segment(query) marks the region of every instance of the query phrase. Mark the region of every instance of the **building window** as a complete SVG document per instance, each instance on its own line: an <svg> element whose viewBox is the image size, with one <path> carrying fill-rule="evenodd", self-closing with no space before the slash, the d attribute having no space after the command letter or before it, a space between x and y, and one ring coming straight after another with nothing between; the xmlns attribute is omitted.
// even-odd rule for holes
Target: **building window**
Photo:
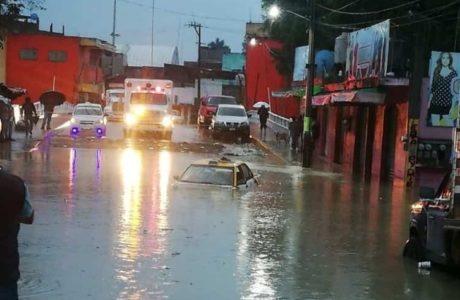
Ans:
<svg viewBox="0 0 460 300"><path fill-rule="evenodd" d="M67 60L67 52L65 51L49 51L48 56L49 61L58 62L66 62Z"/></svg>
<svg viewBox="0 0 460 300"><path fill-rule="evenodd" d="M97 67L101 67L101 55L100 51L96 50L91 50L90 53L90 66Z"/></svg>
<svg viewBox="0 0 460 300"><path fill-rule="evenodd" d="M38 50L36 49L21 49L19 53L19 56L21 60L37 60L38 58Z"/></svg>

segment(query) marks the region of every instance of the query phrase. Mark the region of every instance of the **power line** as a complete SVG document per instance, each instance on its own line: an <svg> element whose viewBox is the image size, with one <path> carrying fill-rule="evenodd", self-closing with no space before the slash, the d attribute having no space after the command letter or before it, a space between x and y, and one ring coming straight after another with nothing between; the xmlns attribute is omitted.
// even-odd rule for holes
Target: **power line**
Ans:
<svg viewBox="0 0 460 300"><path fill-rule="evenodd" d="M415 1L408 2L394 7L383 9L378 11L364 12L346 12L334 9L332 9L320 4L316 4L321 8L322 8L331 12L342 14L351 15L365 15L378 14L380 13L398 9L415 3L421 1L419 0L413 0Z"/></svg>
<svg viewBox="0 0 460 300"><path fill-rule="evenodd" d="M363 1L361 0L356 0L342 7L337 9L337 11L341 11L346 8L352 6L358 2ZM329 13L324 16L328 16L337 12L329 12Z"/></svg>
<svg viewBox="0 0 460 300"><path fill-rule="evenodd" d="M233 22L247 22L247 20L230 18L213 17L201 15L190 14L163 8L160 8L156 7L155 9L162 12L179 15L183 16L187 16L195 18L207 19L212 20L226 21ZM152 8L152 6L134 1L130 0L119 0L119 1L137 6L142 7L148 8Z"/></svg>
<svg viewBox="0 0 460 300"><path fill-rule="evenodd" d="M413 18L411 17L430 15L436 13L456 4L460 3L460 0L456 0L448 4L421 12L416 13L412 13L398 17L390 18L391 21L407 18ZM384 19L380 20L370 20L361 22L353 23L346 23L336 24L326 23L324 22L321 24L330 27L343 28L356 26L369 24L372 23L378 23L384 21L388 19Z"/></svg>

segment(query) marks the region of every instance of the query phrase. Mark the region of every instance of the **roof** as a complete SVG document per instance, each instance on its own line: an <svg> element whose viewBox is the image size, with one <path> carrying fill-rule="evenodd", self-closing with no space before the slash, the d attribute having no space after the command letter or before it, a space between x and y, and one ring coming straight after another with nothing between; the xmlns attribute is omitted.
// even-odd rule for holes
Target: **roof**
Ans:
<svg viewBox="0 0 460 300"><path fill-rule="evenodd" d="M233 167L238 166L242 164L244 164L244 162L240 161L222 160L223 159L217 160L209 159L206 159L202 160L196 161L192 164L195 165L199 165L206 166L211 165L221 167ZM212 162L216 162L218 164L212 164Z"/></svg>
<svg viewBox="0 0 460 300"><path fill-rule="evenodd" d="M151 46L147 45L127 45L118 48L124 48L126 52L128 59L128 66L140 67L147 66L152 66L152 61L151 56L152 50ZM179 53L177 47L163 46L154 46L153 51L153 67L164 67L164 64L179 65Z"/></svg>
<svg viewBox="0 0 460 300"><path fill-rule="evenodd" d="M96 107L100 108L101 106L100 104L96 104L87 102L85 103L80 103L75 106L76 107Z"/></svg>
<svg viewBox="0 0 460 300"><path fill-rule="evenodd" d="M237 108L241 108L245 109L246 108L242 105L232 104L219 104L219 107L224 107Z"/></svg>

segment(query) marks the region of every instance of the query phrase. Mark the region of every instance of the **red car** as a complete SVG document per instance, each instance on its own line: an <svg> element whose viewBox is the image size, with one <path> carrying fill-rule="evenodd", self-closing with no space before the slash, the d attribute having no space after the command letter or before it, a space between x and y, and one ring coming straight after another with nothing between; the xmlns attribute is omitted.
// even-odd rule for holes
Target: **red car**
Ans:
<svg viewBox="0 0 460 300"><path fill-rule="evenodd" d="M216 111L219 104L231 104L236 105L237 103L235 98L230 96L217 95L211 96L206 96L201 99L200 107L198 117L198 125L201 126L210 125L212 120L213 115Z"/></svg>

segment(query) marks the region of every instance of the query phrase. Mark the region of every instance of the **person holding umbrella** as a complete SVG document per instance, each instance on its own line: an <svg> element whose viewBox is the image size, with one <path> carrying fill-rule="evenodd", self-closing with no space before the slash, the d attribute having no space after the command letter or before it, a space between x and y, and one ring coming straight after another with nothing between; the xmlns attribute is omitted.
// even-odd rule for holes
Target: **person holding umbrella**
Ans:
<svg viewBox="0 0 460 300"><path fill-rule="evenodd" d="M51 121L54 110L55 107L61 105L65 102L65 98L64 94L61 93L56 91L50 91L43 93L40 97L40 101L44 106L44 118L42 124L41 129L44 130L46 125L46 129L49 130L51 129Z"/></svg>
<svg viewBox="0 0 460 300"><path fill-rule="evenodd" d="M263 105L259 108L258 113L260 121L260 138L264 140L266 139L267 123L268 118L269 116L269 112L265 105Z"/></svg>

